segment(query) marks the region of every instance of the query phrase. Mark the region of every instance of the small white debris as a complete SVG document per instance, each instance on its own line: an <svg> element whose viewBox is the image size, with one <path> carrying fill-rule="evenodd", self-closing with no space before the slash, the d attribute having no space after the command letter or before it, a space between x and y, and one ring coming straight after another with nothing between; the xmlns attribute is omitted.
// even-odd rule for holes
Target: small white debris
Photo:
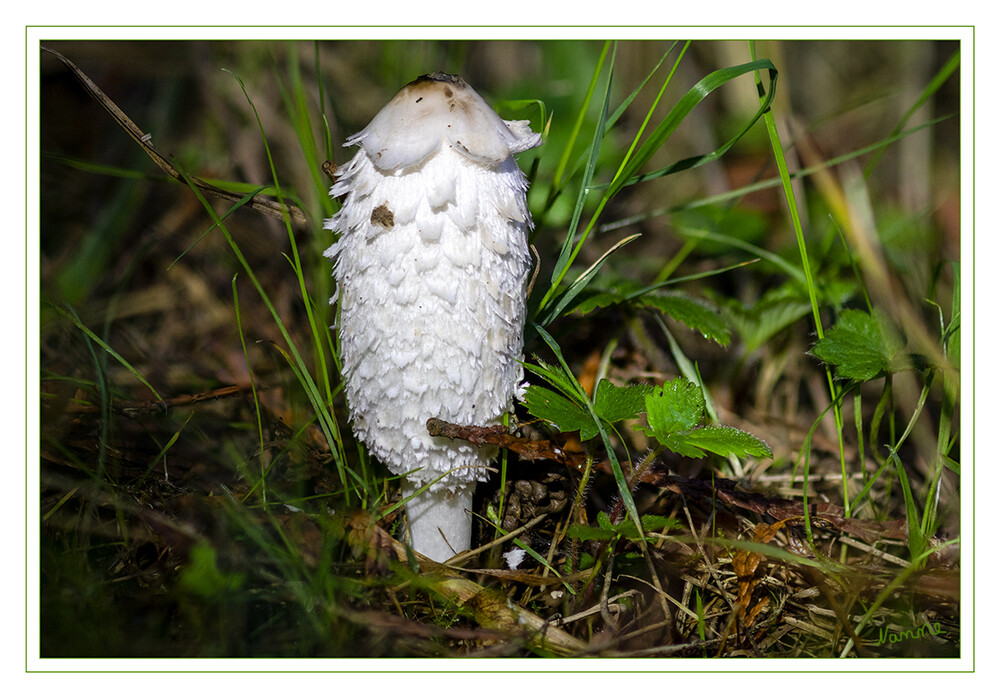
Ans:
<svg viewBox="0 0 1000 698"><path fill-rule="evenodd" d="M518 548L516 548L508 552L504 553L502 557L505 559L509 569L516 570L523 561L526 554L525 550Z"/></svg>
<svg viewBox="0 0 1000 698"><path fill-rule="evenodd" d="M516 387L515 391L515 395L516 399L520 402L524 402L526 395L526 391L530 384L526 381L521 383Z"/></svg>

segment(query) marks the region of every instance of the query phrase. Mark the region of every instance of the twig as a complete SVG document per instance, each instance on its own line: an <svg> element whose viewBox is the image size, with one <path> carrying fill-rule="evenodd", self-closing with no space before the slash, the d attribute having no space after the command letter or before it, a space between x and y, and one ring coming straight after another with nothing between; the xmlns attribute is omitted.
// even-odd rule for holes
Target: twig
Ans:
<svg viewBox="0 0 1000 698"><path fill-rule="evenodd" d="M622 605L615 603L620 599L634 596L639 594L638 590L631 589L602 601L588 609L566 617L552 620L552 624L558 627L569 624L582 619L602 612L602 606L606 604L607 610L620 610L624 608Z"/></svg>
<svg viewBox="0 0 1000 698"><path fill-rule="evenodd" d="M76 65L60 53L42 45L41 50L51 54L59 60L74 74L84 87L112 116L115 120L146 153L161 170L174 180L186 184L186 180L167 158L161 155L151 144L151 135L144 132ZM289 217L297 224L301 226L306 224L306 217L299 208L289 204L282 204L255 195L249 199L247 205L260 212L279 218ZM205 193L229 201L237 202L244 199L245 195L223 189L198 178L191 178L192 182Z"/></svg>
<svg viewBox="0 0 1000 698"><path fill-rule="evenodd" d="M444 565L458 569L462 569L456 566L462 562L483 552L498 546L516 537L529 530L546 518L546 514L542 514L537 516L519 528L505 535L475 549L462 552L446 561Z"/></svg>

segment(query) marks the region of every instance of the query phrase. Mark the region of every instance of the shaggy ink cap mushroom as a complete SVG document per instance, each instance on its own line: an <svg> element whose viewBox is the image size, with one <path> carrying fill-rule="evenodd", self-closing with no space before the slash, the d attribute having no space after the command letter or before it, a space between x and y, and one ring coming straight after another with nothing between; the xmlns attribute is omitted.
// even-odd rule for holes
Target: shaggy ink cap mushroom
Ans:
<svg viewBox="0 0 1000 698"><path fill-rule="evenodd" d="M367 125L344 144L361 146L351 161L339 169L330 196L343 197L341 210L324 225L340 235L325 255L334 259L344 384L354 433L390 471L402 477L411 547L440 562L471 546L472 497L476 482L484 480L497 449L428 435L425 422L432 417L459 424L497 424L510 405L521 380L525 295L530 262L526 237L532 221L525 202L528 183L512 156L542 142L526 121L504 121L462 78L435 72L408 83Z"/></svg>

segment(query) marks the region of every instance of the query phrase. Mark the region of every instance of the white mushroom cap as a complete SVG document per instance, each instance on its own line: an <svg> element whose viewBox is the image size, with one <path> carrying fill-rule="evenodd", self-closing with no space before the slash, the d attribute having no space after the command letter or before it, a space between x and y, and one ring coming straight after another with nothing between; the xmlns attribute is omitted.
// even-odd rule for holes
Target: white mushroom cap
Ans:
<svg viewBox="0 0 1000 698"><path fill-rule="evenodd" d="M533 132L528 121L504 121L461 77L434 72L418 78L405 86L373 119L366 128L351 137L345 145L361 144L376 168L392 171L417 165L446 143L471 159L489 167L495 166L512 155L539 145L542 137Z"/></svg>

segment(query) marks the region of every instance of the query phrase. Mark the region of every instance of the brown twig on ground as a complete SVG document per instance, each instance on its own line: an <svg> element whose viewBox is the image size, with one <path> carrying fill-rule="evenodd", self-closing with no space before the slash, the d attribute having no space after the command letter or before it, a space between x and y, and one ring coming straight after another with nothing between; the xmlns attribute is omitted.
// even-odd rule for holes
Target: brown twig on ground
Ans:
<svg viewBox="0 0 1000 698"><path fill-rule="evenodd" d="M112 409L127 416L134 417L142 415L161 413L169 408L186 406L213 400L233 398L241 396L244 390L238 386L232 385L192 395L181 395L161 401L152 400L140 401L117 401L112 404ZM91 413L100 411L100 405L84 403L75 403L67 406L66 411L73 413Z"/></svg>
<svg viewBox="0 0 1000 698"><path fill-rule="evenodd" d="M464 440L476 445L495 445L517 453L523 460L551 460L572 467L581 467L586 461L586 454L575 451L567 451L546 440L533 440L510 434L502 425L482 426L457 425L435 418L427 420L427 430L430 435Z"/></svg>

